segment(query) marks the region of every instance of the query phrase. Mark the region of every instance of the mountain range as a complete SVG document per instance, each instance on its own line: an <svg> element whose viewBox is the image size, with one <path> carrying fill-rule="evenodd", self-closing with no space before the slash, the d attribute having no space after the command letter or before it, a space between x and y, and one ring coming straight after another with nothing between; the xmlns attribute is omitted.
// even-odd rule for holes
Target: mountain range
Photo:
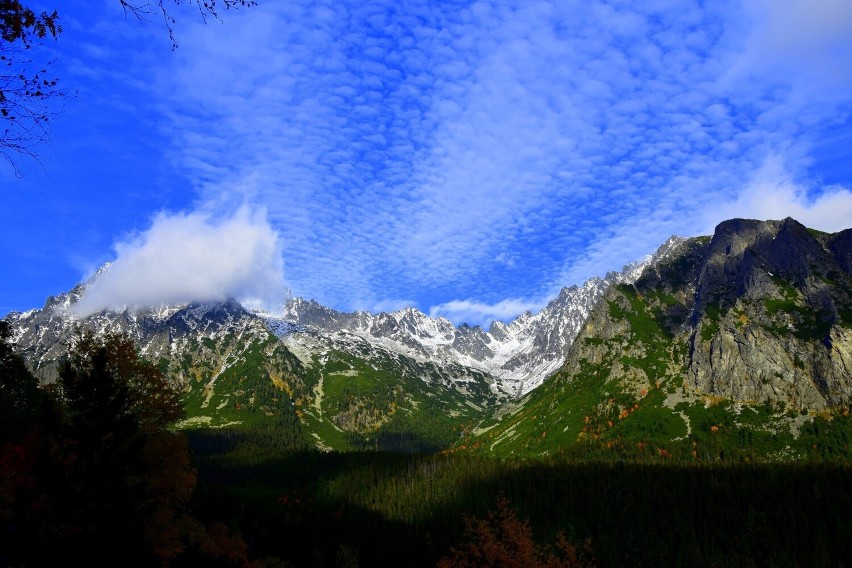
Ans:
<svg viewBox="0 0 852 568"><path fill-rule="evenodd" d="M41 309L8 314L15 344L34 374L45 383L55 380L59 362L80 328L129 334L144 355L184 387L187 416L182 428L259 424L275 421L300 443L335 449L362 447L426 450L467 447L504 454L552 453L582 443L600 451L653 441L657 445L698 444L708 433L736 436L747 429L767 456L797 452L799 435L820 420L838 425L852 398L852 229L830 235L809 229L790 218L780 221L730 220L719 225L712 237L670 238L651 256L579 286L565 288L537 314L525 313L510 322L493 322L488 329L429 317L413 307L389 313L338 312L309 299L290 298L279 315L249 311L233 300L97 313L86 317L76 316L73 308L96 278L48 300Z"/></svg>
<svg viewBox="0 0 852 568"><path fill-rule="evenodd" d="M558 296L536 314L526 312L508 323L493 321L487 331L478 326L454 325L445 318L431 318L413 307L394 312L374 314L367 312L341 313L311 301L295 298L286 304L283 317L267 319L274 328L297 334L303 329L319 332L331 338L343 339L348 335L355 335L375 344L420 360L444 364L457 364L487 373L493 377L498 390L514 397L525 394L539 385L562 365L573 341L594 305L609 286L625 282L633 282L647 265L657 262L669 255L684 239L672 237L653 255L624 267L620 272L611 272L602 279L595 276L582 285L562 288Z"/></svg>

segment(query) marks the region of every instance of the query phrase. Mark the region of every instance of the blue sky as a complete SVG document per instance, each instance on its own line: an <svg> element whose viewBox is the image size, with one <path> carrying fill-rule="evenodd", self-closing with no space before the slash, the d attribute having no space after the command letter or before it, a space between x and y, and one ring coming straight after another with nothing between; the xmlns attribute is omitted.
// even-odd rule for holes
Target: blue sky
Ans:
<svg viewBox="0 0 852 568"><path fill-rule="evenodd" d="M89 300L90 309L232 295L271 307L279 306L286 289L338 309L389 310L411 305L458 322L484 323L540 308L564 286L580 283L650 253L670 235L707 234L723 218L793 218L830 232L852 226L852 6L847 0L704 2L499 1L495 2L260 0L258 6L203 23L190 8L175 8L177 51L156 18L146 25L124 17L117 0L69 1L59 6L65 32L37 54L52 58L62 85L71 92L54 124L52 146L41 148L42 165L23 160L23 179L1 163L0 313L42 306L46 296L66 290L108 260L116 264Z"/></svg>

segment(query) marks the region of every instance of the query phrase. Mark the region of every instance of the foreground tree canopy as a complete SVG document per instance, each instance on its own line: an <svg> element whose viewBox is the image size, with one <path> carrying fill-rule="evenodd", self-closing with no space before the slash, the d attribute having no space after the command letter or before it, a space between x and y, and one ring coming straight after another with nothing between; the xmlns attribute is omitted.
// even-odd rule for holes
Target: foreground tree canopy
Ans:
<svg viewBox="0 0 852 568"><path fill-rule="evenodd" d="M0 563L45 565L75 559L84 563L113 563L147 565L167 563L183 550L195 525L186 510L196 481L185 438L168 427L183 414L178 391L157 369L140 358L129 338L113 334L99 339L83 333L61 367L59 383L41 390L8 344L8 328L3 321L0 345L0 408L3 412L3 428L0 434L0 517L7 521L0 535Z"/></svg>

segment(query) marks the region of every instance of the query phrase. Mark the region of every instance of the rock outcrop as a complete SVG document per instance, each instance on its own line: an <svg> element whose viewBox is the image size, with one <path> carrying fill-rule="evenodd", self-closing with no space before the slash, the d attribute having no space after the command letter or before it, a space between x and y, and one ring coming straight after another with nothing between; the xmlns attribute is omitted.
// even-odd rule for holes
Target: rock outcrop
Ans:
<svg viewBox="0 0 852 568"><path fill-rule="evenodd" d="M565 372L578 367L581 360L609 366L610 379L641 387L662 380L682 381L683 388L699 393L747 403L779 403L797 408L819 410L852 402L852 248L852 229L831 235L810 230L790 218L780 221L729 220L719 225L712 238L689 239L665 260L648 266L634 285L611 288L590 315L566 363Z"/></svg>

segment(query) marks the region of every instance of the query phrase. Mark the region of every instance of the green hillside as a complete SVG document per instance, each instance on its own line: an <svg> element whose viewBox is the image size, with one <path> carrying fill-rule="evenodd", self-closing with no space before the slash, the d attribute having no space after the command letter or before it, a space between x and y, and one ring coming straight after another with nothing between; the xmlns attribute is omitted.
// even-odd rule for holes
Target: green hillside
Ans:
<svg viewBox="0 0 852 568"><path fill-rule="evenodd" d="M697 392L686 383L685 344L669 333L659 318L660 309L672 301L665 293L640 295L633 286L621 286L609 295L606 309L612 320L622 322L624 332L606 340L595 337L581 337L577 352L585 354L594 353L595 361L579 356L574 366L564 368L527 397L501 411L496 417L484 421L458 446L503 456L569 455L589 458L663 461L672 458L691 461L816 458L821 459L848 459L852 424L846 407L819 412L801 411L778 404L747 404Z"/></svg>
<svg viewBox="0 0 852 568"><path fill-rule="evenodd" d="M161 368L179 373L186 382L184 400L187 416L178 426L183 429L213 428L240 431L271 428L280 429L279 443L293 448L314 447L325 450L344 450L435 451L447 448L501 400L490 388L485 374L461 367L448 369L384 351L366 351L359 353L331 350L311 354L308 362L302 362L272 335L240 337L230 334L217 339L205 338L189 347L178 361L160 360Z"/></svg>
<svg viewBox="0 0 852 568"><path fill-rule="evenodd" d="M728 461L807 459L849 460L852 431L848 403L849 374L844 369L849 351L852 281L831 248L838 238L810 232L789 219L774 234L753 236L737 256L730 253L732 245L723 228L712 238L690 239L671 257L649 270L633 285L621 285L610 290L588 319L562 369L533 392L480 423L456 448L505 456L569 455L589 459ZM781 247L800 249L800 254L785 254Z"/></svg>

